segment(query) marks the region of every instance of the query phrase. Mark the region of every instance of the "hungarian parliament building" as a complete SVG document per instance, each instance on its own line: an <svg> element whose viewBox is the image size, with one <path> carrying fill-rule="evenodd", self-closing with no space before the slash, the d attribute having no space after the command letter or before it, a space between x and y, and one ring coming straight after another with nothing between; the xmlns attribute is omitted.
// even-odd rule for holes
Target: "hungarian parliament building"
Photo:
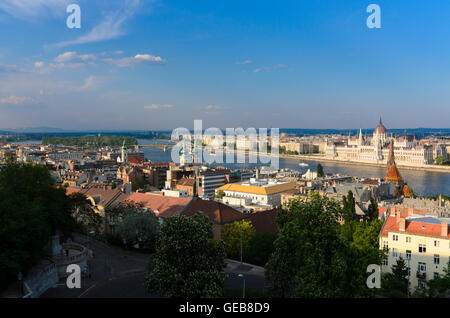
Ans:
<svg viewBox="0 0 450 318"><path fill-rule="evenodd" d="M363 136L361 128L358 136L349 136L347 140L342 140L337 142L333 141L327 141L325 148L325 155L327 158L346 161L353 161L380 164L387 164L389 153L389 145L392 139L394 146L395 159L398 164L416 166L434 164L433 151L433 146L429 145L422 145L414 138L407 136L398 137L388 136L387 131L380 118L379 124L375 129L372 138Z"/></svg>

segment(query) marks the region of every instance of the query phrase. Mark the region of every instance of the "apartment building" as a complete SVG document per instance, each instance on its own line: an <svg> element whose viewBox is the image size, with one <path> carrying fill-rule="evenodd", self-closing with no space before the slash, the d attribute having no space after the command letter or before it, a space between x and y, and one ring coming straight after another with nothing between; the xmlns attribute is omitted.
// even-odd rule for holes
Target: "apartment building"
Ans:
<svg viewBox="0 0 450 318"><path fill-rule="evenodd" d="M406 260L409 271L410 293L414 292L418 286L422 285L428 280L432 279L438 275L443 275L448 263L450 260L450 240L449 227L450 219L440 217L432 213L413 214L415 209L401 209L393 208L388 215L385 223L380 234L380 248L388 248L389 252L388 256L384 261L382 267L382 272L392 272L392 267L395 266L397 259L401 257Z"/></svg>

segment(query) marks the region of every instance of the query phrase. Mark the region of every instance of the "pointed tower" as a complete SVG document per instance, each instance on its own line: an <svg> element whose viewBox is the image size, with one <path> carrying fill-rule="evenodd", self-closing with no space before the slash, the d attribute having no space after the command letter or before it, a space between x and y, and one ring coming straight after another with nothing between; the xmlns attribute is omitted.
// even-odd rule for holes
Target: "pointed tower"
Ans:
<svg viewBox="0 0 450 318"><path fill-rule="evenodd" d="M394 195L397 196L401 196L403 195L403 191L405 184L403 179L397 167L396 166L394 154L394 140L392 139L390 140L389 149L389 154L387 164L388 170L386 175L384 178L385 181L392 182L394 185Z"/></svg>
<svg viewBox="0 0 450 318"><path fill-rule="evenodd" d="M124 164L126 163L127 159L126 153L127 149L125 144L125 140L123 140L123 143L121 153L121 163Z"/></svg>
<svg viewBox="0 0 450 318"><path fill-rule="evenodd" d="M362 146L363 144L363 140L362 129L360 128L358 143L359 146Z"/></svg>

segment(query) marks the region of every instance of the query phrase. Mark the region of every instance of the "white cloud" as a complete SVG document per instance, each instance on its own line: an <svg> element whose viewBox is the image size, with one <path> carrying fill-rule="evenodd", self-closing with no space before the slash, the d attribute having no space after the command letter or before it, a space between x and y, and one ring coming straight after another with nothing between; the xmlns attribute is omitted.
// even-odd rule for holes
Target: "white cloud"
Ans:
<svg viewBox="0 0 450 318"><path fill-rule="evenodd" d="M243 61L239 61L235 63L239 65L244 65L253 63L253 61L251 60L245 60Z"/></svg>
<svg viewBox="0 0 450 318"><path fill-rule="evenodd" d="M151 104L151 105L144 106L144 109L154 110L157 109L169 109L173 108L173 105L169 104L165 104L159 105L155 104Z"/></svg>
<svg viewBox="0 0 450 318"><path fill-rule="evenodd" d="M123 23L135 15L135 14L146 0L126 0L117 10L108 12L103 21L91 29L91 31L86 34L81 36L74 40L59 42L53 46L60 47L70 45L83 44L88 43L108 40L116 38L125 34L125 33L122 29Z"/></svg>
<svg viewBox="0 0 450 318"><path fill-rule="evenodd" d="M257 68L253 70L254 73L258 73L263 71L265 72L269 72L274 71L278 69L284 69L288 67L286 64L276 64L275 66L269 67Z"/></svg>
<svg viewBox="0 0 450 318"><path fill-rule="evenodd" d="M109 59L104 59L104 61L115 65L119 67L131 67L136 66L140 64L160 64L165 63L165 60L159 56L155 56L147 54L137 54L136 56L132 57L125 58L119 59L115 59L107 58Z"/></svg>
<svg viewBox="0 0 450 318"><path fill-rule="evenodd" d="M205 110L211 111L212 110L220 110L221 108L221 106L215 105L209 105L205 107Z"/></svg>
<svg viewBox="0 0 450 318"><path fill-rule="evenodd" d="M44 16L52 15L55 16L62 16L66 14L66 7L74 0L0 0L0 9L10 15L20 19L41 18Z"/></svg>
<svg viewBox="0 0 450 318"><path fill-rule="evenodd" d="M285 64L279 64L275 65L275 68L287 68L287 65Z"/></svg>
<svg viewBox="0 0 450 318"><path fill-rule="evenodd" d="M30 72L25 69L14 64L1 64L0 62L0 73L26 73Z"/></svg>
<svg viewBox="0 0 450 318"><path fill-rule="evenodd" d="M81 86L79 90L83 91L92 90L98 87L99 86L99 82L97 77L93 76L89 76L85 81L83 85Z"/></svg>
<svg viewBox="0 0 450 318"><path fill-rule="evenodd" d="M92 54L78 55L76 52L72 51L70 52L66 52L57 56L54 60L59 63L81 63L83 62L95 60L97 58Z"/></svg>
<svg viewBox="0 0 450 318"><path fill-rule="evenodd" d="M35 101L34 99L29 97L17 96L11 95L11 96L4 98L0 98L0 104L20 105L27 103L36 103L36 99Z"/></svg>
<svg viewBox="0 0 450 318"><path fill-rule="evenodd" d="M40 68L44 67L45 63L41 61L38 61L34 63L35 68Z"/></svg>

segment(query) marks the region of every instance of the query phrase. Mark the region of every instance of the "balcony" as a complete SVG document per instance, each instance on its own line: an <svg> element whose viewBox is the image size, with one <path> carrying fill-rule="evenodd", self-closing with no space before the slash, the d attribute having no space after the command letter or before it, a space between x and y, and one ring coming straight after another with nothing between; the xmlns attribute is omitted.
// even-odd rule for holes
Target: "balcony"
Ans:
<svg viewBox="0 0 450 318"><path fill-rule="evenodd" d="M416 273L417 278L422 279L426 279L426 272L422 271L417 271L417 275Z"/></svg>

